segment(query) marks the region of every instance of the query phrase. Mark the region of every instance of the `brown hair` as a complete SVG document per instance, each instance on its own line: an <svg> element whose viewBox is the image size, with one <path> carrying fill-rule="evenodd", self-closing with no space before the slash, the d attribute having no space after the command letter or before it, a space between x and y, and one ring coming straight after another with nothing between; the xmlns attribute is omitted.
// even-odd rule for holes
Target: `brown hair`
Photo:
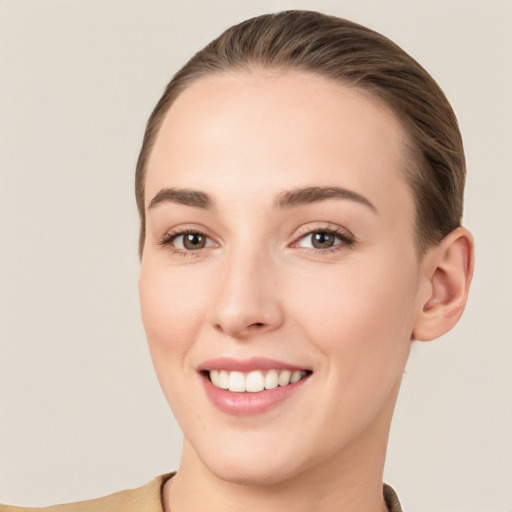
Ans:
<svg viewBox="0 0 512 512"><path fill-rule="evenodd" d="M145 220L144 187L146 165L163 119L173 102L182 91L200 78L214 73L259 68L274 68L304 70L337 81L346 86L357 88L384 102L397 116L409 137L410 168L405 174L416 198L416 227L419 253L422 254L460 224L462 213L465 176L465 162L462 140L455 115L443 92L432 78L417 62L394 43L377 32L343 19L310 11L286 11L278 13L259 16L245 21L228 29L190 59L180 71L173 77L149 118L136 168L136 197L141 223L140 228L139 251L142 255L145 237Z"/></svg>

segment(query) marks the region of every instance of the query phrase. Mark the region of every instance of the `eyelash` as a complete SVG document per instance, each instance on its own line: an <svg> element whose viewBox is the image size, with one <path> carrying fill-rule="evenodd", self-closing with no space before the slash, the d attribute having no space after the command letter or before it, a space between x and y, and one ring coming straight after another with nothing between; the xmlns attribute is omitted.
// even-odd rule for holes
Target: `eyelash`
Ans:
<svg viewBox="0 0 512 512"><path fill-rule="evenodd" d="M212 240L207 234L202 231L198 229L188 228L182 229L180 228L179 230L167 232L158 243L160 245L166 247L170 249L172 253L184 257L197 257L201 251L201 249L191 250L185 250L177 248L172 245L175 240L180 236L195 235L199 235L207 239Z"/></svg>
<svg viewBox="0 0 512 512"><path fill-rule="evenodd" d="M332 236L342 241L330 248L320 249L304 247L302 248L307 254L316 255L323 255L337 252L352 247L357 242L353 234L328 226L307 230L302 234L292 243L291 247L298 247L298 243L305 238L316 233L324 233ZM158 244L169 248L173 254L179 255L185 257L197 257L203 248L192 250L185 250L174 247L172 244L178 237L190 235L199 235L211 240L209 236L201 230L195 229L181 229L166 233L158 243Z"/></svg>
<svg viewBox="0 0 512 512"><path fill-rule="evenodd" d="M334 253L345 249L353 247L356 242L355 237L350 233L331 226L321 227L313 229L309 229L304 233L300 235L292 245L296 247L299 242L307 237L317 233L322 233L330 235L340 240L341 242L329 248L324 249L320 249L303 247L303 250L307 251L307 254L318 255Z"/></svg>

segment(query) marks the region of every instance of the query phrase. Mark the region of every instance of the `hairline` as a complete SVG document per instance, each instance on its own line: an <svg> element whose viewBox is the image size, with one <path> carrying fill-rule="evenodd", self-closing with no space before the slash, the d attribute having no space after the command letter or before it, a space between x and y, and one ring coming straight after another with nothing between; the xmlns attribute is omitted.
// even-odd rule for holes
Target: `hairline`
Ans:
<svg viewBox="0 0 512 512"><path fill-rule="evenodd" d="M142 258L145 243L146 231L146 225L145 184L148 165L155 145L160 134L162 126L170 110L179 97L188 89L203 79L232 75L236 77L243 73L268 72L277 71L298 72L329 81L342 87L355 90L376 104L379 108L383 108L394 117L400 128L402 141L402 175L413 196L414 204L414 230L416 241L415 245L418 258L421 259L434 242L424 239L421 233L419 203L419 194L417 188L418 176L421 176L422 158L421 150L415 142L412 133L412 129L406 116L400 116L400 108L387 99L385 92L381 92L379 87L371 87L356 80L352 82L347 78L312 69L307 66L292 63L268 64L256 61L227 65L223 68L205 70L188 77L174 89L173 93L166 98L165 108L160 109L154 120L149 141L142 164L140 182L141 190L137 189L137 204L142 199L142 209L144 217L144 226L141 222L141 232L139 242L139 257Z"/></svg>

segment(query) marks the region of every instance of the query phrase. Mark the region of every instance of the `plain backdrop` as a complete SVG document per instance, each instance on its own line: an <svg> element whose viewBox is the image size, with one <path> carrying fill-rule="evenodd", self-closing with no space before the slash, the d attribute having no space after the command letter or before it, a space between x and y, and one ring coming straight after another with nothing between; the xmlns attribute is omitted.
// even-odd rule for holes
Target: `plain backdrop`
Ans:
<svg viewBox="0 0 512 512"><path fill-rule="evenodd" d="M512 2L508 0L389 0L216 1L112 0L0 0L0 502L32 506L82 500L141 485L159 474L177 468L182 438L154 376L138 312L137 218L133 190L133 173L146 119L173 73L197 50L231 24L260 13L291 8L309 8L348 18L386 34L425 66L444 89L459 118L467 153L468 167L465 224L476 237L477 266L470 301L461 323L442 340L414 345L392 428L385 479L397 489L405 511L508 512L512 510L512 341L511 337L512 295L512 159Z"/></svg>

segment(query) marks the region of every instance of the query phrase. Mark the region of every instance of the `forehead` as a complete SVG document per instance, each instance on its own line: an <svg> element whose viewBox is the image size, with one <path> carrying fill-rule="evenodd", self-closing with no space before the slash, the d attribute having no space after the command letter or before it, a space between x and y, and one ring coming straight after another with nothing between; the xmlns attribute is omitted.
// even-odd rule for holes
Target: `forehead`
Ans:
<svg viewBox="0 0 512 512"><path fill-rule="evenodd" d="M349 88L331 80L301 71L255 70L249 72L213 75L200 79L180 94L164 118L148 163L146 187L146 203L163 187L209 188L210 193L242 196L258 190L262 192L311 185L342 186L364 194L379 203L383 195L396 194L398 188L408 204L412 202L411 193L405 181L406 153L406 137L400 123L393 112L374 98L354 88Z"/></svg>

